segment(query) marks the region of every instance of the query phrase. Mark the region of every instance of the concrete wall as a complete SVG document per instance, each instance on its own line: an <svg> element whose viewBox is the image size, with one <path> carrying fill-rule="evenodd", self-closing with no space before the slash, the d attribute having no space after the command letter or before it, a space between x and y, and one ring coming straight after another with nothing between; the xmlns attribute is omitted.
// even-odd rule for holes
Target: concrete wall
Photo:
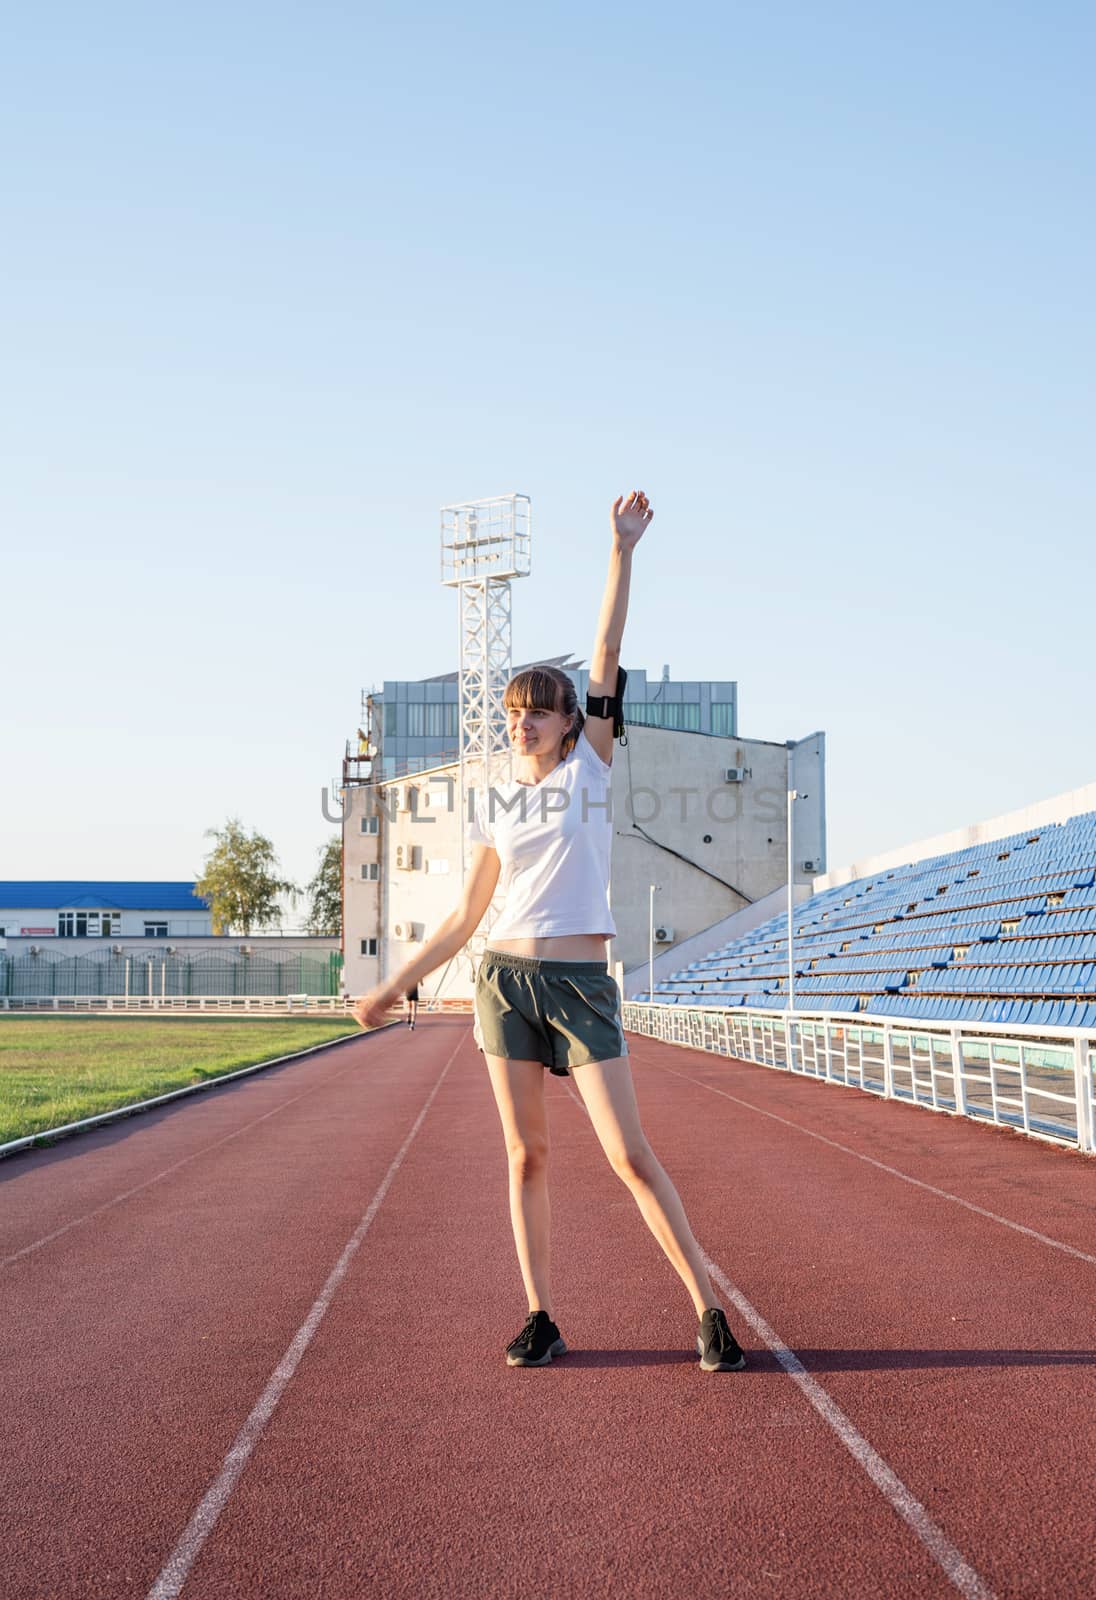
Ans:
<svg viewBox="0 0 1096 1600"><path fill-rule="evenodd" d="M675 946L779 888L787 879L787 750L784 744L633 726L628 729L628 745L615 747L612 790L614 830L611 904L618 931L609 959L631 969L647 958L651 883L659 885L654 901L655 924L672 927ZM361 993L402 965L458 903L461 890L460 824L455 799L457 768L452 766L392 782L379 791L363 788L344 791L345 985L351 994ZM824 736L815 733L797 746L795 782L804 798L796 802L796 883L808 885L814 875L802 867L803 860L825 861ZM471 994L471 968L463 955L428 978L424 993L456 997ZM362 937L378 937L378 958L363 958L358 954ZM360 818L377 808L378 833L362 834ZM362 882L361 864L377 859L379 882ZM410 923L416 938L395 940L395 927ZM746 769L742 782L725 782L727 768ZM396 866L398 851L410 865Z"/></svg>
<svg viewBox="0 0 1096 1600"><path fill-rule="evenodd" d="M775 916L786 914L787 905L787 888L786 884L770 894L675 946L656 955L653 964L655 985L703 957L741 937ZM650 965L647 960L624 974L622 989L626 999L649 989ZM793 905L797 906L810 899L814 891L810 885L797 883L793 888Z"/></svg>
<svg viewBox="0 0 1096 1600"><path fill-rule="evenodd" d="M167 938L202 936L212 936L212 918L210 913L167 912L123 910L114 914L121 920L117 939L144 938L144 922L167 923ZM56 936L61 911L69 908L38 908L28 909L0 909L0 927L8 938L51 938L51 933L21 935L20 930L25 927L52 930L52 936ZM96 942L92 938L66 938L60 942L86 944Z"/></svg>
<svg viewBox="0 0 1096 1600"><path fill-rule="evenodd" d="M377 951L381 951L381 910L383 886L380 876L375 880L364 878L362 868L375 864L381 874L381 849L387 820L376 796L383 798L383 790L363 785L343 789L343 941L344 959L343 982L348 993L358 996L375 987L381 973L381 956L370 957L361 955L361 940L372 938L377 940ZM362 822L374 820L377 825L375 832L363 831Z"/></svg>

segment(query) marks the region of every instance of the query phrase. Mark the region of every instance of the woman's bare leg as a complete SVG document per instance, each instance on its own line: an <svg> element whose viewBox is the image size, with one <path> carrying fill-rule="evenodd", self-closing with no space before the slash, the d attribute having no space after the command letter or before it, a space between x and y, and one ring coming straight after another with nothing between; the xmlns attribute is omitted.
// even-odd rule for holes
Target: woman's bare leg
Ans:
<svg viewBox="0 0 1096 1600"><path fill-rule="evenodd" d="M703 1254L693 1234L673 1183L654 1155L643 1133L628 1058L624 1057L570 1068L601 1144L615 1172L629 1188L651 1232L688 1289L699 1319L707 1308L720 1306L708 1276Z"/></svg>
<svg viewBox="0 0 1096 1600"><path fill-rule="evenodd" d="M547 1177L549 1143L544 1094L544 1069L539 1062L512 1060L486 1055L486 1061L503 1128L508 1157L510 1209L515 1243L530 1312L543 1309L552 1317L550 1278L550 1212Z"/></svg>

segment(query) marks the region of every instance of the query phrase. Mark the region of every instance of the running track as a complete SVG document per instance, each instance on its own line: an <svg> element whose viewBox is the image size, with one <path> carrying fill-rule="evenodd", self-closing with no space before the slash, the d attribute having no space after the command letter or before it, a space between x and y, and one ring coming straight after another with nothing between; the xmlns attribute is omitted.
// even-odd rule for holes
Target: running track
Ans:
<svg viewBox="0 0 1096 1600"><path fill-rule="evenodd" d="M490 1088L465 1018L426 1018L413 1035L397 1028L0 1165L2 1580L4 1600L297 1597L576 1597L1037 1596L1057 1600L1096 1594L1096 1162L1056 1148L830 1086L633 1037L633 1062L646 1128L712 1261L750 1365L743 1374L700 1374L691 1304L602 1155L571 1083L549 1077L557 1316L571 1353L546 1370L507 1369L501 1351L525 1315L509 1226L504 1151Z"/></svg>

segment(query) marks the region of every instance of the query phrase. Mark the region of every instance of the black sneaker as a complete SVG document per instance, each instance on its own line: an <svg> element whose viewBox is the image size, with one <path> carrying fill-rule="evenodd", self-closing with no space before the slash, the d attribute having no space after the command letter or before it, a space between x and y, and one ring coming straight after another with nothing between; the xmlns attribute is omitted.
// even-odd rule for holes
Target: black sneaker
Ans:
<svg viewBox="0 0 1096 1600"><path fill-rule="evenodd" d="M507 1365L530 1366L541 1366L550 1364L554 1356L561 1356L567 1349L558 1328L545 1311L539 1310L534 1313L530 1313L521 1332L506 1349Z"/></svg>
<svg viewBox="0 0 1096 1600"><path fill-rule="evenodd" d="M710 1308L703 1313L697 1337L697 1345L702 1371L735 1371L743 1369L746 1364L745 1357L727 1324L725 1313L721 1308Z"/></svg>

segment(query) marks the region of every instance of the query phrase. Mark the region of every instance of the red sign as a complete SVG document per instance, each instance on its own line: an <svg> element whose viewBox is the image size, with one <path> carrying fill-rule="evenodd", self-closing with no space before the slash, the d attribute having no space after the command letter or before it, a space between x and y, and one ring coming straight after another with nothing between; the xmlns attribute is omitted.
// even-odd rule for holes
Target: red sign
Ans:
<svg viewBox="0 0 1096 1600"><path fill-rule="evenodd" d="M56 929L52 927L20 927L20 936L56 936Z"/></svg>

